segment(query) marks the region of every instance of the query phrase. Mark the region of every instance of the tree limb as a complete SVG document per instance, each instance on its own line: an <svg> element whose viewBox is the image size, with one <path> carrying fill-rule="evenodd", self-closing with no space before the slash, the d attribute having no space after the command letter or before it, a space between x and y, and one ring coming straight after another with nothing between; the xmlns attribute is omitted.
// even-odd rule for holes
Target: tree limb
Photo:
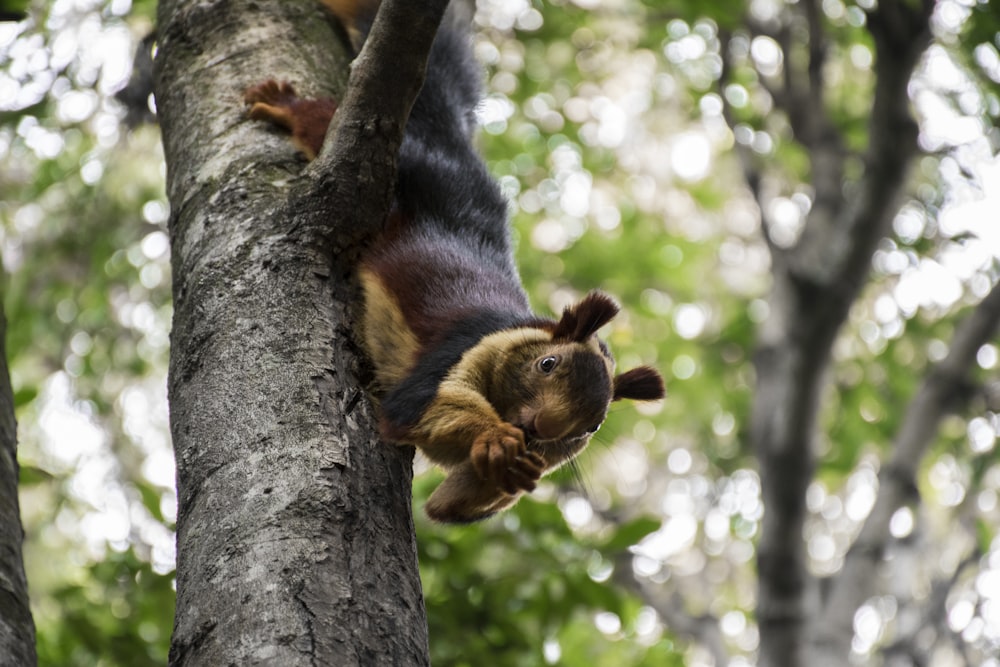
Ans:
<svg viewBox="0 0 1000 667"><path fill-rule="evenodd" d="M824 103L825 94L824 70L827 52L826 36L822 24L823 18L821 9L817 0L806 0L803 4L807 20L809 39L808 43L809 57L807 68L808 92L808 114L818 114L823 120L823 124L831 124Z"/></svg>
<svg viewBox="0 0 1000 667"><path fill-rule="evenodd" d="M824 188L817 186L815 200L808 224L797 249L793 270L799 279L824 286L845 312L866 280L872 253L878 241L888 234L898 198L910 164L917 152L917 126L912 117L907 89L913 71L930 42L931 35L929 22L934 0L922 0L922 4L914 9L906 2L881 2L868 16L868 27L875 44L875 87L863 177L854 185L845 186L841 174L834 178L832 170Z"/></svg>
<svg viewBox="0 0 1000 667"><path fill-rule="evenodd" d="M757 205L760 214L762 235L772 255L782 252L782 248L774 242L771 232L772 224L762 190L762 171L757 163L757 159L749 146L735 140L734 147L744 180ZM723 118L731 130L735 130L737 123L733 107L726 94L725 89L732 79L733 64L730 50L731 34L728 30L720 29L718 35L720 45L719 47L722 65L719 80L720 95L722 103Z"/></svg>
<svg viewBox="0 0 1000 667"><path fill-rule="evenodd" d="M908 657L927 653L926 649L920 650L918 636L928 628L934 628L938 633L950 637L956 649L964 655L966 664L973 664L968 655L968 645L961 640L961 636L948 626L948 618L947 602L950 595L957 585L967 569L977 564L983 554L977 544L957 565L949 576L936 579L932 582L930 592L922 606L920 622L913 625L912 631L898 638L882 650L888 663L894 653L903 653Z"/></svg>
<svg viewBox="0 0 1000 667"><path fill-rule="evenodd" d="M954 397L963 395L962 388L975 363L977 350L992 339L1000 326L1000 284L999 282L959 325L955 332L947 356L930 369L910 403L892 447L890 457L879 473L879 489L876 501L858 536L845 557L844 566L833 582L830 596L816 624L817 650L831 657L847 655L853 633L852 622L855 611L877 588L878 569L890 539L889 523L894 513L901 507L917 500L916 476L919 465L936 435L939 423L948 411L956 408Z"/></svg>
<svg viewBox="0 0 1000 667"><path fill-rule="evenodd" d="M730 656L720 629L718 618L711 614L692 615L687 612L683 596L676 591L668 591L664 585L652 586L640 579L634 572L631 554L623 552L616 560L615 569L615 580L642 600L654 610L673 635L696 643L704 648L712 655L715 665L721 666L729 664Z"/></svg>
<svg viewBox="0 0 1000 667"><path fill-rule="evenodd" d="M394 190L397 157L411 108L423 84L430 48L448 4L448 0L424 0L417 3L383 0L368 38L353 65L347 90L328 133L324 149L309 171L313 176L295 196L319 201L318 214L309 219L334 253L354 252L357 244L377 233L388 213ZM327 207L332 207L338 220L337 233L332 235ZM307 223L299 221L300 230Z"/></svg>

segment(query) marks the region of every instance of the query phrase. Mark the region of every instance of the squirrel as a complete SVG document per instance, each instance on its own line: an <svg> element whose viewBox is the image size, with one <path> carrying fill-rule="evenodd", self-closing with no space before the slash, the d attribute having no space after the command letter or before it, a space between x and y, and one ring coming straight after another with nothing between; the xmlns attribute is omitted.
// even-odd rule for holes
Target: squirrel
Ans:
<svg viewBox="0 0 1000 667"><path fill-rule="evenodd" d="M363 294L362 338L380 390L381 434L387 441L415 446L448 474L426 502L425 513L436 522L467 523L484 519L515 504L522 494L533 491L539 478L578 455L605 419L610 403L621 399L654 400L664 397L663 377L646 365L615 376L614 358L596 332L619 312L619 306L604 293L592 292L564 311L558 320L537 316L531 309L513 259L506 201L472 144L482 74L471 52L469 35L446 20L436 36L428 61L426 80L410 114L399 154L394 206L381 234L363 254L356 269ZM291 133L294 144L311 160L318 154L337 104L331 99L300 99L291 85L270 80L245 90L250 119L270 122ZM321 0L348 31L356 51L360 49L378 7L378 0Z"/></svg>

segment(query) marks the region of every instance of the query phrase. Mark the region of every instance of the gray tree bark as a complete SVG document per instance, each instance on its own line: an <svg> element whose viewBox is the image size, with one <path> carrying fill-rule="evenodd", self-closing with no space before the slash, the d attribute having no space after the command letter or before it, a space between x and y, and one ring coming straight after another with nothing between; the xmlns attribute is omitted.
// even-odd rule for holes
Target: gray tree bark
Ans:
<svg viewBox="0 0 1000 667"><path fill-rule="evenodd" d="M16 427L13 396L6 356L6 322L0 300L0 654L3 660L20 667L31 667L37 663L34 622L31 614L23 562L22 545L24 535L20 519L18 496L18 477L19 469L16 456Z"/></svg>
<svg viewBox="0 0 1000 667"><path fill-rule="evenodd" d="M393 188L396 151L445 2L407 3L386 0L338 115L340 131L309 170L283 135L246 120L241 91L267 78L288 79L305 95L332 94L344 89L348 60L331 19L313 2L164 0L159 6L156 96L167 164L175 309L168 390L178 478L177 612L170 656L171 665L311 665L428 664L426 621L417 567L410 499L412 450L379 443L354 334L352 259L357 247L383 220ZM401 82L388 99L376 83L386 80Z"/></svg>

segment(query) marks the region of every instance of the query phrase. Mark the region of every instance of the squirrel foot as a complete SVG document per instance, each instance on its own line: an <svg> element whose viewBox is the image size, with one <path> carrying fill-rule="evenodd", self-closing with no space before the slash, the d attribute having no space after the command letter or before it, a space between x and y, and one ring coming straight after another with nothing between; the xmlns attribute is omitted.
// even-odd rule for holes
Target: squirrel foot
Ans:
<svg viewBox="0 0 1000 667"><path fill-rule="evenodd" d="M292 84L271 79L247 89L244 93L244 101L251 106L248 113L251 119L269 122L291 132L293 143L311 160L317 156L321 148L330 122L337 108L336 102L330 98L308 99L299 98Z"/></svg>

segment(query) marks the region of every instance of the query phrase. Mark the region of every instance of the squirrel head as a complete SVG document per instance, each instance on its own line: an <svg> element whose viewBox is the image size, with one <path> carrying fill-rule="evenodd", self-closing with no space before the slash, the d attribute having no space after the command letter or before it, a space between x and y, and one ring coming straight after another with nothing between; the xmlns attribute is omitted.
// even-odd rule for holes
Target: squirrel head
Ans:
<svg viewBox="0 0 1000 667"><path fill-rule="evenodd" d="M550 340L535 340L511 348L496 369L488 396L503 419L521 428L529 442L541 443L544 456L544 443L578 441L578 445L559 458L565 460L581 449L604 421L611 402L623 399L654 400L664 397L664 383L659 373L651 367L643 366L615 376L615 362L607 346L597 336L597 330L620 312L618 306L609 296L593 291L577 304L566 309L559 320L550 326Z"/></svg>

